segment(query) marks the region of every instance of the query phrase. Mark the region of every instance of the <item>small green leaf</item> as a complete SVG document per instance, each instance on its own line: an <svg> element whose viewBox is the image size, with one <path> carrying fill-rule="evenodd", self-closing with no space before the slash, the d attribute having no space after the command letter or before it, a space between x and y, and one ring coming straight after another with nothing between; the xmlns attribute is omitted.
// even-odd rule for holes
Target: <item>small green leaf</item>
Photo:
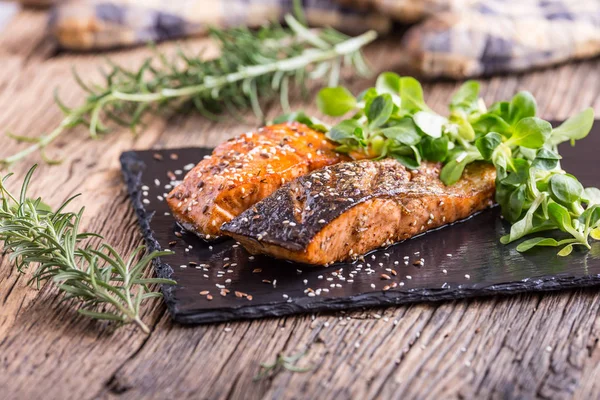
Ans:
<svg viewBox="0 0 600 400"><path fill-rule="evenodd" d="M458 90L453 96L450 103L450 110L461 110L468 113L477 107L477 103L480 87L479 82L473 80L469 80L462 84Z"/></svg>
<svg viewBox="0 0 600 400"><path fill-rule="evenodd" d="M440 179L445 185L449 186L455 183L460 179L465 168L468 164L476 160L481 159L480 153L476 150L469 152L461 150L457 150L450 156L450 160L444 165L440 173Z"/></svg>
<svg viewBox="0 0 600 400"><path fill-rule="evenodd" d="M512 135L507 144L521 146L528 148L539 148L543 146L546 140L550 135L552 131L550 123L541 119L533 117L528 117L520 120L516 125L514 129L513 136Z"/></svg>
<svg viewBox="0 0 600 400"><path fill-rule="evenodd" d="M528 161L523 159L512 159L512 165L511 169L506 178L501 180L502 184L514 186L518 186L524 184L528 181L529 175L529 171L530 165Z"/></svg>
<svg viewBox="0 0 600 400"><path fill-rule="evenodd" d="M408 154L391 153L390 156L398 161L403 165L408 168L414 170L420 167L421 160L418 150L413 146L407 147L406 150L410 153Z"/></svg>
<svg viewBox="0 0 600 400"><path fill-rule="evenodd" d="M505 121L510 121L509 110L510 112L510 102L505 101L501 101L495 103L489 108L488 113L496 115Z"/></svg>
<svg viewBox="0 0 600 400"><path fill-rule="evenodd" d="M400 80L401 87L400 89L401 105L400 109L405 112L412 113L423 110L429 110L429 107L425 104L421 84L415 79L411 77L402 77Z"/></svg>
<svg viewBox="0 0 600 400"><path fill-rule="evenodd" d="M509 210L503 210L503 215L508 215L508 221L514 221L518 220L522 213L526 199L526 192L527 188L526 185L520 185L513 191L509 197L508 202Z"/></svg>
<svg viewBox="0 0 600 400"><path fill-rule="evenodd" d="M419 145L420 150L423 158L427 160L437 162L441 162L445 160L448 154L449 141L447 137L443 137L435 139L429 136L424 136Z"/></svg>
<svg viewBox="0 0 600 400"><path fill-rule="evenodd" d="M545 148L541 148L537 153L535 158L532 163L532 167L541 169L549 171L555 169L558 165L559 160L562 158L559 154Z"/></svg>
<svg viewBox="0 0 600 400"><path fill-rule="evenodd" d="M499 116L493 113L489 112L482 115L476 120L471 123L474 131L484 135L490 132L496 132L507 136L511 130L511 126L503 119Z"/></svg>
<svg viewBox="0 0 600 400"><path fill-rule="evenodd" d="M535 117L537 107L535 99L531 93L526 91L523 91L516 94L511 101L509 105L509 119L512 124L516 124L521 120L525 118L531 117Z"/></svg>
<svg viewBox="0 0 600 400"><path fill-rule="evenodd" d="M399 75L395 73L391 72L384 72L378 76L376 83L376 89L378 93L383 94L385 93L390 94L395 105L400 106L401 104L400 92L401 88L401 79Z"/></svg>
<svg viewBox="0 0 600 400"><path fill-rule="evenodd" d="M390 94L384 94L378 96L374 98L369 107L366 111L367 118L369 122L369 126L372 128L376 128L381 126L385 124L391 116L393 109L394 105Z"/></svg>
<svg viewBox="0 0 600 400"><path fill-rule="evenodd" d="M590 235L593 239L598 240L600 240L600 227L593 229L590 233Z"/></svg>
<svg viewBox="0 0 600 400"><path fill-rule="evenodd" d="M587 228L595 228L600 226L600 205L592 205L587 208L578 218L579 222Z"/></svg>
<svg viewBox="0 0 600 400"><path fill-rule="evenodd" d="M474 130L472 126L463 116L452 113L450 116L449 120L457 129L457 133L458 137L470 142L475 140L476 135Z"/></svg>
<svg viewBox="0 0 600 400"><path fill-rule="evenodd" d="M402 119L395 122L393 126L381 130L381 132L386 138L393 139L401 143L409 145L415 145L419 143L421 139L421 137L417 130L417 128L413 121L411 117L407 117Z"/></svg>
<svg viewBox="0 0 600 400"><path fill-rule="evenodd" d="M580 199L583 194L584 190L583 186L574 178L568 175L554 174L548 182L548 188L553 200L567 207L571 206L571 204Z"/></svg>
<svg viewBox="0 0 600 400"><path fill-rule="evenodd" d="M573 250L573 245L571 244L564 246L558 253L558 255L562 257L567 256L571 254Z"/></svg>
<svg viewBox="0 0 600 400"><path fill-rule="evenodd" d="M557 145L563 142L571 140L572 141L581 139L587 136L591 129L594 122L594 111L592 108L588 108L576 115L569 118L558 127L553 129L550 141L553 145Z"/></svg>
<svg viewBox="0 0 600 400"><path fill-rule="evenodd" d="M520 252L525 252L537 246L557 247L559 244L555 239L551 238L538 237L536 238L528 239L519 244L516 249Z"/></svg>
<svg viewBox="0 0 600 400"><path fill-rule="evenodd" d="M418 111L413 117L415 124L420 128L422 132L434 138L439 138L442 134L442 129L445 123L447 123L447 119L443 117L433 113L425 111Z"/></svg>
<svg viewBox="0 0 600 400"><path fill-rule="evenodd" d="M550 202L548 205L548 211L550 219L554 222L559 229L564 232L571 232L574 230L572 224L572 220L568 211L565 207L557 203Z"/></svg>
<svg viewBox="0 0 600 400"><path fill-rule="evenodd" d="M547 199L547 194L540 194L533 202L527 211L524 217L517 221L512 224L509 234L502 237L500 241L504 244L507 244L514 241L519 239L524 236L535 231L534 228L534 219L535 213L543 204Z"/></svg>
<svg viewBox="0 0 600 400"><path fill-rule="evenodd" d="M502 136L495 132L491 132L486 135L476 140L475 144L484 159L488 161L491 160L494 151L502 142Z"/></svg>
<svg viewBox="0 0 600 400"><path fill-rule="evenodd" d="M600 189L593 187L589 187L584 190L582 197L582 198L588 205L588 206L596 204L600 204Z"/></svg>
<svg viewBox="0 0 600 400"><path fill-rule="evenodd" d="M364 140L363 132L361 127L359 123L355 120L345 120L332 127L330 131L326 135L329 139L338 143L347 145L351 146L365 146L366 144Z"/></svg>
<svg viewBox="0 0 600 400"><path fill-rule="evenodd" d="M333 116L341 116L348 112L356 107L356 99L345 87L328 87L320 90L317 97L317 104L321 112L326 115Z"/></svg>

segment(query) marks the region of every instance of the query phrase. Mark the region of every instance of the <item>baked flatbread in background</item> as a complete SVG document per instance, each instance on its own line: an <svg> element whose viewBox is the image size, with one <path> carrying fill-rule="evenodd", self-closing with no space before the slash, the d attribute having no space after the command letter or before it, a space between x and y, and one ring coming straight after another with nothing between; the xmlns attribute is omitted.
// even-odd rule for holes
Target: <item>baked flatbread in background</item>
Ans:
<svg viewBox="0 0 600 400"><path fill-rule="evenodd" d="M567 61L594 57L600 54L600 0L557 1L539 0L485 0L477 3L459 12L445 12L431 17L408 30L402 41L402 49L406 54L406 64L423 76L461 78L505 72L523 71Z"/></svg>
<svg viewBox="0 0 600 400"><path fill-rule="evenodd" d="M285 14L293 12L291 1L273 0L250 1L246 0L86 0L63 3L54 7L48 27L63 48L76 51L103 49L136 45L152 41L157 41L205 34L210 26L224 28L238 26L258 27L270 21L280 21ZM360 33L373 28L382 34L388 32L391 26L391 19L375 12L365 13L339 5L333 0L304 1L304 10L307 22L312 26L330 26L352 34Z"/></svg>

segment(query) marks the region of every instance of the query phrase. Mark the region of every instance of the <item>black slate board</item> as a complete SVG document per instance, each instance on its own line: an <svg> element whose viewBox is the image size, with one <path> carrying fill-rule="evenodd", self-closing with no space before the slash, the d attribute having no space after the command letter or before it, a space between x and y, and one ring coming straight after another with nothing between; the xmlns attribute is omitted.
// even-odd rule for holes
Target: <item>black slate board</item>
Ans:
<svg viewBox="0 0 600 400"><path fill-rule="evenodd" d="M410 302L442 300L486 295L562 289L600 284L600 242L594 242L591 251L576 250L568 257L558 257L554 248L536 250L526 254L517 253L515 244L503 246L498 239L507 232L508 226L499 216L498 208L487 210L467 220L423 235L367 255L364 262L316 268L258 256L253 258L232 240L209 244L188 233L178 238L175 232L181 232L162 197L169 189L167 171L173 171L180 180L189 168L205 155L210 153L210 149L186 148L173 150L126 152L121 157L123 173L146 240L151 249L170 248L177 253L154 263L158 276L174 278L179 285L163 287L167 307L175 320L182 323L203 323L372 306L383 306ZM592 133L574 148L564 145L561 149L564 168L578 177L585 186L600 186L600 176L596 155L600 147L600 123L596 122ZM235 290L250 295L252 299L234 296ZM413 266L413 262L421 258L426 261L422 267ZM217 284L231 292L223 297ZM200 291L209 291L213 299L209 301ZM392 280L381 280L381 273L391 276ZM397 287L383 291L395 282ZM308 288L316 292L309 295Z"/></svg>

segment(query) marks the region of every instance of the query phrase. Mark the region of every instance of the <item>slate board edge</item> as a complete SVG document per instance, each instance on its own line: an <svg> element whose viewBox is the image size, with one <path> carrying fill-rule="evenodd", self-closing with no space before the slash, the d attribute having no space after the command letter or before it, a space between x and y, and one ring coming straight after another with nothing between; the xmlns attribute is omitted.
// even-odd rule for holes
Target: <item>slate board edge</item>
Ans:
<svg viewBox="0 0 600 400"><path fill-rule="evenodd" d="M284 302L223 308L193 312L182 312L178 309L172 285L162 285L161 288L167 308L175 321L184 324L202 324L244 319L253 319L284 316L293 314L354 309L365 307L381 307L426 301L431 302L497 295L505 295L530 292L552 291L600 285L600 275L592 275L575 279L566 275L560 276L544 276L506 283L490 285L486 287L468 287L464 285L448 289L416 289L408 291L393 291L369 292L343 298L324 298L321 302L312 297L309 304L308 298L299 298L290 303ZM120 158L124 179L146 243L150 251L161 250L160 244L156 239L150 225L153 213L147 212L143 204L141 195L142 177L146 165L137 155L136 151L123 152ZM152 263L157 275L162 278L170 278L173 273L171 266L158 258ZM168 149L175 152L179 149Z"/></svg>
<svg viewBox="0 0 600 400"><path fill-rule="evenodd" d="M120 158L121 168L130 198L137 216L144 240L150 252L163 250L155 237L150 225L153 214L146 211L142 201L142 177L145 167L145 163L139 159L136 151L129 151L121 154ZM173 291L173 285L161 285L161 290L168 309L174 318L176 314L176 304ZM172 267L168 264L161 261L160 257L153 260L153 267L158 277L168 279L172 277L173 271Z"/></svg>

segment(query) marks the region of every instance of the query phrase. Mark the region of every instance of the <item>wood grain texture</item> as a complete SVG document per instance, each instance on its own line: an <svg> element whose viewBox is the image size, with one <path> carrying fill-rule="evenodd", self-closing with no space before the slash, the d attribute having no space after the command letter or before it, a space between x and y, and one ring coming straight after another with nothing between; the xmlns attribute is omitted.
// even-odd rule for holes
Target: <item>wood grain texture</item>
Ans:
<svg viewBox="0 0 600 400"><path fill-rule="evenodd" d="M0 388L4 399L43 398L47 399L230 398L298 399L303 398L371 399L376 398L428 399L447 398L532 398L573 399L600 398L600 352L597 347L600 336L600 299L597 289L404 306L394 308L244 322L187 328L173 324L159 300L145 304L144 317L153 330L148 336L128 326L114 333L110 325L79 318L70 304L59 304L56 290L47 284L39 292L26 284L28 276L15 273L5 256L0 265ZM41 166L31 187L32 194L41 195L53 206L77 192L84 193L72 207L86 205L85 229L101 232L120 251L127 253L142 241L119 172L118 157L122 150L212 145L255 126L252 120L243 125L231 118L217 125L193 115L150 120L144 133L136 137L125 131L116 131L100 141L92 141L79 129L64 135L49 154L66 158L58 167ZM52 99L52 90L58 85L66 104L76 104L84 95L71 83L70 68L75 65L85 78L96 79L100 56L57 54L52 44L44 38L45 14L24 10L0 35L0 128L34 136L54 127L62 118ZM503 76L483 79L483 96L489 102L507 98L520 89L529 89L538 99L541 116L556 120L590 105L600 114L600 59L514 76ZM298 364L315 367L309 374L283 372L270 379L254 382L260 362L271 362L279 351L289 355L306 349L307 353ZM402 55L394 51L395 41L388 38L369 47L368 55L377 70L393 69ZM439 82L425 84L426 101L441 112L458 83ZM150 53L145 48L108 54L119 62L133 66ZM12 154L21 146L3 138L0 156ZM15 166L14 172L21 177L37 157ZM351 88L357 91L370 85L369 80L352 81ZM194 49L206 44L201 38L187 43ZM268 108L270 117L281 111L276 104ZM298 100L293 106L315 110ZM160 49L173 50L173 44L163 44Z"/></svg>

